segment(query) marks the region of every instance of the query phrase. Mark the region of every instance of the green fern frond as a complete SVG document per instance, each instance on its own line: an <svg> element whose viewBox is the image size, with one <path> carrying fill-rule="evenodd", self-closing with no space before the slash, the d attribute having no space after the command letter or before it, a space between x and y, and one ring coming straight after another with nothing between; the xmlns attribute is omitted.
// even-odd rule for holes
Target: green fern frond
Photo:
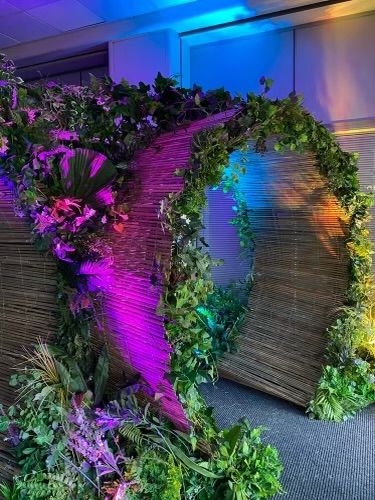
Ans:
<svg viewBox="0 0 375 500"><path fill-rule="evenodd" d="M121 426L119 430L120 433L123 438L129 441L137 446L141 446L143 441L144 441L144 437L139 427L133 423L128 422Z"/></svg>

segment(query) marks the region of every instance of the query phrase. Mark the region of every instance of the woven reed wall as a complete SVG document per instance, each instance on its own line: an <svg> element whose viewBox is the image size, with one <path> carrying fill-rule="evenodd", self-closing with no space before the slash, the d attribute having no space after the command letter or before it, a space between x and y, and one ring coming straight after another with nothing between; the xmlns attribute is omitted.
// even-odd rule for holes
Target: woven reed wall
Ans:
<svg viewBox="0 0 375 500"><path fill-rule="evenodd" d="M170 193L179 193L183 187L183 178L173 174L176 168L188 168L192 136L195 132L229 119L232 113L222 113L179 128L176 132L162 134L151 146L140 151L136 154L131 168L136 182L133 188L134 196L130 204L129 219L122 234L112 234L111 238L115 259L112 289L105 295L104 314L109 331L110 355L112 364L116 367L124 366L124 361L152 387L154 391L163 395L160 402L162 410L178 425L185 429L188 425L184 413L171 384L165 377L169 370L169 355L172 349L165 338L164 318L156 313L163 286L162 275L170 269L172 243L170 234L163 230L158 214L161 202Z"/></svg>
<svg viewBox="0 0 375 500"><path fill-rule="evenodd" d="M240 186L249 204L256 245L254 255L254 285L249 298L249 310L240 329L239 352L227 355L220 365L220 372L222 376L304 406L311 399L319 377L326 343L325 330L331 324L337 308L343 304L347 283L347 257L344 244L346 225L345 218L334 197L328 193L325 183L317 173L313 159L307 155L287 154L281 155L271 151L262 156L250 153L248 171Z"/></svg>
<svg viewBox="0 0 375 500"><path fill-rule="evenodd" d="M6 406L14 401L15 393L9 385L9 379L14 370L22 361L22 356L27 348L31 349L39 339L45 340L53 336L56 329L54 314L56 310L55 294L56 284L56 268L54 262L37 251L30 241L30 230L24 220L16 216L14 212L13 197L11 190L4 181L0 179L0 402ZM0 480L11 477L14 471L14 464L7 453L5 443L0 439Z"/></svg>
<svg viewBox="0 0 375 500"><path fill-rule="evenodd" d="M342 304L346 283L346 256L343 243L345 228L344 218L332 196L328 194L323 181L318 176L312 159L295 155L283 156L268 153L263 157L251 158L252 174L243 188L252 211L253 227L256 233L255 282L249 303L250 309L242 327L239 354L228 355L221 365L221 375L303 405L311 398L320 370L325 343L324 330L331 323L336 307ZM169 269L171 252L171 237L162 231L158 213L160 201L169 193L182 190L182 178L172 175L176 168L187 167L193 132L229 119L230 112L196 122L173 133L163 134L150 147L136 154L132 169L137 179L129 219L124 233L110 235L116 255L113 290L105 297L104 311L110 331L112 377L118 380L120 373L138 373L157 391L163 393L162 404L164 410L183 428L187 422L171 386L166 377L170 348L164 338L163 319L155 313L162 289L161 274ZM14 215L11 190L0 180L0 398L2 403L9 404L15 396L7 384L12 370L21 360L24 347L31 347L40 338L47 340L55 331L55 304L56 270L54 262L41 254L31 245L29 229L23 220ZM13 466L2 443L0 447L0 478L12 476Z"/></svg>

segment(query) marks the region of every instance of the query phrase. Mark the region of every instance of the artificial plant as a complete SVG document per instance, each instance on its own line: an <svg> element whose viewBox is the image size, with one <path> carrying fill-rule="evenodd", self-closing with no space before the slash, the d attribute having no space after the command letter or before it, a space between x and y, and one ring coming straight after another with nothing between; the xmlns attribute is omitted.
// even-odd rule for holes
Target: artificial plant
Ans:
<svg viewBox="0 0 375 500"><path fill-rule="evenodd" d="M225 169L230 151L245 147L251 138L258 153L265 150L267 136L277 136L275 150L310 150L316 155L318 168L350 219L347 247L350 255L350 279L346 305L328 332L327 362L309 411L318 418L342 419L375 399L372 312L371 248L365 224L372 199L359 191L355 156L341 150L329 132L301 106L300 99L293 94L282 100L270 100L264 95L248 94L246 99L233 98L223 89L204 93L199 87L180 89L173 80L158 75L153 85L116 83L107 78L93 81L89 87L62 86L52 82L28 86L16 77L13 65L3 57L0 78L0 148L2 172L14 183L17 196L17 212L29 222L37 246L57 258L59 271L57 348L41 346L15 381L21 389L19 403L3 416L3 426L8 428L19 455L21 470L10 493L25 498L63 497L74 488L75 498L218 498L265 498L279 490L280 465L274 448L261 444L258 430L251 430L245 422L220 432L197 389L200 382L216 378L216 360L234 326L225 324L210 276L211 259L198 241L206 186L226 185ZM177 430L155 410L155 398L142 383L125 383L114 400L107 390L96 396L97 377L106 370L104 357L95 364L95 356L90 350L90 323L99 323L95 312L111 268L111 251L104 237L109 228L119 232L126 230L127 208L123 195L128 179L127 165L137 150L151 143L158 134L227 109L234 113L231 120L197 133L191 146L190 168L176 174L184 175L184 190L163 202L160 218L173 237L172 267L166 279L162 304L167 338L174 347L170 361L170 377L192 427L187 434ZM247 211L239 194L236 199L240 212L235 220L244 249L253 244ZM42 351L52 371L48 380L36 365ZM141 404L135 396L138 391L148 395L153 405ZM226 295L229 311L242 311ZM36 383L22 393L31 377Z"/></svg>
<svg viewBox="0 0 375 500"><path fill-rule="evenodd" d="M107 231L126 232L127 211L126 192L129 175L127 166L135 151L150 143L159 134L186 122L229 107L233 102L228 93L221 90L204 94L199 89L183 90L174 88L171 80L158 75L153 86L116 84L109 79L94 81L90 87L62 86L50 81L40 85L27 85L14 76L15 67L3 57L0 78L1 140L1 171L13 184L16 196L16 212L29 224L37 248L55 257L57 264L57 329L54 346L41 343L25 360L25 366L10 382L19 390L17 402L2 415L2 430L7 429L9 441L13 444L20 468L12 486L2 485L3 495L22 499L63 498L72 495L78 499L104 498L111 499L134 498L214 498L219 494L225 498L265 498L279 489L280 463L275 449L261 442L258 429L252 431L246 421L221 432L200 397L185 399L185 393L175 385L191 423L187 433L177 429L158 411L158 397L143 381L125 381L114 393L107 384L108 361L105 348L98 358L92 347L90 327L103 328L99 311L103 294L107 293L112 269L112 249L106 237ZM195 364L196 354L184 346L180 358L186 360L184 379L188 374L193 382L191 393L195 390L195 382L215 371L216 353ZM208 278L210 258L202 256L206 261L202 268L204 279L190 282L191 292L196 294L197 306L211 288ZM213 337L212 329L203 323L199 332L210 351ZM187 308L183 314L187 324L190 313ZM172 308L166 322L174 321ZM194 262L194 249L190 249L191 257Z"/></svg>

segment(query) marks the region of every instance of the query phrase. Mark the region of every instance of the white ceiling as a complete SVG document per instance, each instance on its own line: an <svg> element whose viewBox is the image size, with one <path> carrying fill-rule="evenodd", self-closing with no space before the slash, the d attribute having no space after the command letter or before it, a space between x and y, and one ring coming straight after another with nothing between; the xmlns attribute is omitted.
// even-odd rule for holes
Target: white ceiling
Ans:
<svg viewBox="0 0 375 500"><path fill-rule="evenodd" d="M32 42L90 26L101 25L125 19L131 20L138 31L154 26L162 28L169 27L178 31L182 31L214 25L238 19L300 6L319 3L321 0L0 0L0 49L4 49L28 42ZM299 15L290 16L285 20L277 17L277 23L292 25L367 11L375 9L375 0L342 0L339 4L329 6Z"/></svg>
<svg viewBox="0 0 375 500"><path fill-rule="evenodd" d="M160 10L169 7L193 2L196 0L0 0L0 47L5 48L18 44L56 35L69 31L115 20L128 18Z"/></svg>

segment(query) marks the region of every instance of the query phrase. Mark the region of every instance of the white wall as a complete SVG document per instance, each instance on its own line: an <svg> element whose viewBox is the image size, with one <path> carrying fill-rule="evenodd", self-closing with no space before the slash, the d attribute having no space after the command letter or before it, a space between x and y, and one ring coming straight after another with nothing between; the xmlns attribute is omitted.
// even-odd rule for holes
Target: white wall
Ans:
<svg viewBox="0 0 375 500"><path fill-rule="evenodd" d="M134 20L119 21L63 34L53 38L16 46L7 50L7 54L18 61L25 57L47 60L53 52L57 58L72 53L73 48L79 50L110 40L111 76L118 80L123 76L132 82L151 81L159 70L165 74L174 75L182 72L182 85L188 86L195 82L207 89L223 86L234 92L260 91L259 78L263 75L273 78L274 84L269 96L284 97L293 89L294 83L296 91L303 94L306 106L319 119L325 122L375 117L375 85L372 78L375 73L375 13L358 17L342 18L318 24L297 27L294 32L292 28L279 31L271 31L208 43L190 46L189 37L183 38L181 49L182 59L180 67L180 48L178 36L169 30L151 31L151 27L137 25ZM164 26L170 25L171 20L163 17Z"/></svg>
<svg viewBox="0 0 375 500"><path fill-rule="evenodd" d="M298 92L304 94L306 108L313 110L317 117L325 122L340 120L355 119L375 116L375 15L369 15L358 18L344 19L336 22L332 22L296 30L296 88Z"/></svg>
<svg viewBox="0 0 375 500"><path fill-rule="evenodd" d="M259 78L263 75L275 79L270 97L283 97L293 90L293 80L295 80L295 90L303 95L306 107L320 120L327 122L375 117L375 14L358 17L346 18L314 25L297 27L293 41L293 29L288 30L260 33L245 37L189 47L189 41L184 39L183 66L184 84L188 86L194 83L202 85L205 89L223 86L234 92L259 91Z"/></svg>
<svg viewBox="0 0 375 500"><path fill-rule="evenodd" d="M281 97L286 95L293 89L293 33L289 31L272 31L255 35L190 47L190 82L183 82L189 85L196 83L202 86L206 89L219 87L223 86L232 92L240 92L245 95L249 91L261 91L259 80L262 75L273 78L275 82L270 93L274 97Z"/></svg>
<svg viewBox="0 0 375 500"><path fill-rule="evenodd" d="M110 42L109 47L109 63L110 75L113 80L119 82L124 76L131 84L137 84L141 81L145 83L152 83L159 70L164 75L170 76L179 73L179 44L178 35L171 30L164 30L127 37L123 39Z"/></svg>

